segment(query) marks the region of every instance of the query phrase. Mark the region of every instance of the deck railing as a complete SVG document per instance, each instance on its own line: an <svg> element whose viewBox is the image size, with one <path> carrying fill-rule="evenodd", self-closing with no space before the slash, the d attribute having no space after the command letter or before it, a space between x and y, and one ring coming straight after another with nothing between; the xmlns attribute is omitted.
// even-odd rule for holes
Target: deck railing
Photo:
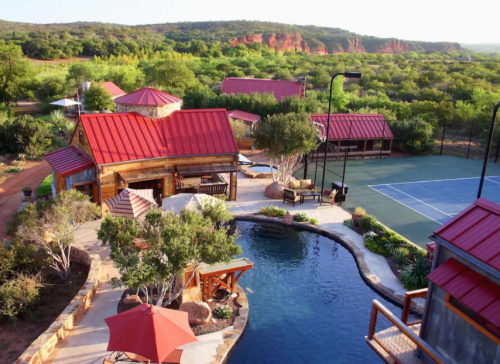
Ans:
<svg viewBox="0 0 500 364"><path fill-rule="evenodd" d="M427 290L407 292L405 299L401 320L397 317L388 309L377 300L373 301L371 317L368 335L365 337L367 342L372 348L386 363L415 364L425 363L428 364L445 364L446 362L438 353L423 340L419 336L421 322L420 320L409 322L411 303L412 299L426 296Z"/></svg>

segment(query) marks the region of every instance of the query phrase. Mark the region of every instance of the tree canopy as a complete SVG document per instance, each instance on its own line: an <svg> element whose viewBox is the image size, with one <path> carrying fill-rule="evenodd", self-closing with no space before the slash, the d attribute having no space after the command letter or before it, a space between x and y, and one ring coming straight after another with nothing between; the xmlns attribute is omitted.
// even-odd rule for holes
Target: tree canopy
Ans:
<svg viewBox="0 0 500 364"><path fill-rule="evenodd" d="M114 105L111 94L105 89L99 85L93 85L83 93L83 104L86 110L91 111L110 110L114 110Z"/></svg>

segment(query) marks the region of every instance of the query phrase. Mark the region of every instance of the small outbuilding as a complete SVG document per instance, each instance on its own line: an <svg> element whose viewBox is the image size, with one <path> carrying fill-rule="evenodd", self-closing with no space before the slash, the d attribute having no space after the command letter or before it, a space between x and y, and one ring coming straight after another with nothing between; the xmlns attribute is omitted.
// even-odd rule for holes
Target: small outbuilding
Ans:
<svg viewBox="0 0 500 364"><path fill-rule="evenodd" d="M261 120L260 115L255 114L238 110L232 110L228 111L228 115L231 121L239 121L243 123L247 128L247 134L243 137L237 140L237 144L239 148L247 149L251 148L253 144L253 140L252 138L255 126Z"/></svg>
<svg viewBox="0 0 500 364"><path fill-rule="evenodd" d="M258 93L262 94L267 93L273 93L278 102L283 101L286 97L297 96L301 99L305 97L306 83L306 77L299 77L297 81L272 80L266 79L246 78L228 77L224 79L221 91L221 94L245 94Z"/></svg>
<svg viewBox="0 0 500 364"><path fill-rule="evenodd" d="M160 118L168 116L173 112L181 109L183 100L180 98L154 88L146 87L126 95L115 99L115 101L117 112L137 112L145 116L152 118Z"/></svg>

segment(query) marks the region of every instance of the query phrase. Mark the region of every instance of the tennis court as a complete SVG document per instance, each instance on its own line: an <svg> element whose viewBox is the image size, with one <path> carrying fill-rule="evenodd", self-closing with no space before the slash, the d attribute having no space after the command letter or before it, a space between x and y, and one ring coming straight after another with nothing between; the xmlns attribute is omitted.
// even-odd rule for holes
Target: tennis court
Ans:
<svg viewBox="0 0 500 364"><path fill-rule="evenodd" d="M379 221L420 246L424 247L433 231L473 202L476 198L483 161L446 156L424 156L422 157L348 160L346 170L345 182L349 187L347 199L342 205L345 209L353 209L358 206L365 208L369 214L375 215ZM500 204L500 163L489 162L487 176L483 188L483 196ZM338 175L342 175L343 161L328 161L325 179L325 188L330 188L332 182L341 180ZM316 174L316 185L321 189L322 167L315 168L315 164L309 164L307 177L314 180ZM299 178L303 178L303 169L294 174Z"/></svg>

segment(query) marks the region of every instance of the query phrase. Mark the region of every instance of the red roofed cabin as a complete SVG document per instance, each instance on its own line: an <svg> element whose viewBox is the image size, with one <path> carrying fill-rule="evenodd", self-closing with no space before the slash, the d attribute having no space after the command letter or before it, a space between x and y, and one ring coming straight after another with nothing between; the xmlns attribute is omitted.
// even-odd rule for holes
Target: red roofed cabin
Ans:
<svg viewBox="0 0 500 364"><path fill-rule="evenodd" d="M344 148L349 147L349 156L359 156L364 157L372 155L389 155L391 152L393 135L383 116L379 114L331 114L329 135L328 136L330 144L327 157L342 157L345 155ZM327 114L311 114L311 120L318 129L320 138L325 139L328 116ZM319 146L318 151L324 153L326 143L323 143ZM311 153L311 158L315 158L315 153Z"/></svg>
<svg viewBox="0 0 500 364"><path fill-rule="evenodd" d="M221 94L230 94L273 93L278 102L281 102L284 98L292 96L297 96L301 99L305 97L306 81L306 77L299 77L297 81L270 80L266 79L244 78L228 77L224 79L221 91Z"/></svg>
<svg viewBox="0 0 500 364"><path fill-rule="evenodd" d="M431 237L434 247L431 273L427 276L430 282L428 289L406 293L407 297L426 297L424 316L422 322L408 323L409 303L403 309L402 320L409 330L415 332L423 343L417 345L421 352L430 353L438 357L437 363L471 363L496 364L500 362L500 205L480 197L474 203L452 219L437 229ZM368 336L368 342L379 355L395 356L398 350L393 350L392 355L382 348L390 349L398 345L395 339L403 333L395 327L374 333L372 337ZM397 363L414 363L415 353L407 346L405 351L399 350L401 360Z"/></svg>
<svg viewBox="0 0 500 364"><path fill-rule="evenodd" d="M226 109L209 109L207 110L172 110L168 115L158 118L147 117L137 112L132 112L97 114L83 114L76 127L70 142L70 146L46 155L46 159L53 168L54 181L52 190L56 193L73 188L88 194L95 202L105 206L102 202L120 193L124 188L143 189L153 189L155 198L160 203L160 198L179 193L190 193L227 194L230 200L236 200L236 177L238 158L238 151ZM175 97L157 90L151 93L147 88L143 94L159 103L158 107L163 108L162 100ZM151 102L149 98L139 97L135 99L127 99L127 105L148 105L143 110L150 111ZM164 113L164 109L152 114L158 115Z"/></svg>
<svg viewBox="0 0 500 364"><path fill-rule="evenodd" d="M251 149L253 142L252 138L255 126L260 119L261 119L259 115L238 110L228 111L228 116L233 123L235 121L244 123L247 129L247 134L243 137L237 139L237 144L239 148L246 149Z"/></svg>

